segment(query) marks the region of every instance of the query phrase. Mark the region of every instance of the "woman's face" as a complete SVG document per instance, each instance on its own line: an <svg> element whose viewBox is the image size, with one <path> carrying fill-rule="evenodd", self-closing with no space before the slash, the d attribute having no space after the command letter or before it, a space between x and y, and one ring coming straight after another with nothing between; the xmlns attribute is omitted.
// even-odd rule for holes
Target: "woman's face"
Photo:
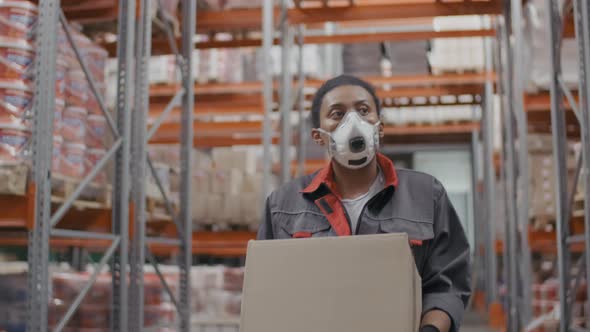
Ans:
<svg viewBox="0 0 590 332"><path fill-rule="evenodd" d="M320 128L328 132L333 132L344 118L350 112L356 112L367 122L374 124L379 121L379 116L377 110L377 106L372 95L362 87L354 85L345 85L334 88L324 96L320 109ZM328 138L317 130L313 128L312 133L312 137L315 142L321 145L327 144L329 142ZM379 126L380 137L383 137L383 125Z"/></svg>

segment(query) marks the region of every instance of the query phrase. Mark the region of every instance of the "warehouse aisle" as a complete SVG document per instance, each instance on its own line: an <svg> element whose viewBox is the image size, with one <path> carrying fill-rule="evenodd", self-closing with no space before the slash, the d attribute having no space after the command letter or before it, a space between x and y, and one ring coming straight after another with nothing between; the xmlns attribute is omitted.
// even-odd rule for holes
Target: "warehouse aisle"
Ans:
<svg viewBox="0 0 590 332"><path fill-rule="evenodd" d="M487 322L484 316L476 312L467 312L464 318L463 327L459 330L462 332L499 332L496 330L492 329L487 326Z"/></svg>

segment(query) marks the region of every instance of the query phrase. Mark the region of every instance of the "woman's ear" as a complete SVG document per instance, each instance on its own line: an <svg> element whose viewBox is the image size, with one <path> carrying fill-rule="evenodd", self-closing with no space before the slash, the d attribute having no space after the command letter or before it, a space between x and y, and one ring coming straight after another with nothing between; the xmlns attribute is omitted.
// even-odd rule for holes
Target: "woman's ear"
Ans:
<svg viewBox="0 0 590 332"><path fill-rule="evenodd" d="M384 137L384 127L383 122L380 122L379 125L379 137L382 138Z"/></svg>
<svg viewBox="0 0 590 332"><path fill-rule="evenodd" d="M314 128L311 131L311 136L314 142L319 145L322 146L325 144L320 131L318 129Z"/></svg>

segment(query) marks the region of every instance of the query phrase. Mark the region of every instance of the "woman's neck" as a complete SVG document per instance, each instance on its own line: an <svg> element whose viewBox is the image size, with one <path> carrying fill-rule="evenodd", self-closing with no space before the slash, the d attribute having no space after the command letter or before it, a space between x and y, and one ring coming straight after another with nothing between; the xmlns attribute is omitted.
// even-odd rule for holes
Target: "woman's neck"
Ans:
<svg viewBox="0 0 590 332"><path fill-rule="evenodd" d="M377 158L375 157L368 165L360 169L353 170L346 168L334 161L332 165L334 173L334 178L338 192L343 199L353 199L367 192L375 180L378 174L377 163Z"/></svg>

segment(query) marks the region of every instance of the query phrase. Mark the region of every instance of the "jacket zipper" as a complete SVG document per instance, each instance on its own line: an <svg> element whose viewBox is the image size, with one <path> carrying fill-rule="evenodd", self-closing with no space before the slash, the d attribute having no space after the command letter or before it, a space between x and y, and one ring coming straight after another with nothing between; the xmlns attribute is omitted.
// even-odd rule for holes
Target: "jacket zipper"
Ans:
<svg viewBox="0 0 590 332"><path fill-rule="evenodd" d="M368 200L366 204L363 207L359 216L359 219L358 219L355 231L353 234L354 235L358 234L360 227L363 215L368 205L370 204L380 196L381 196L384 191L387 190L387 187L382 190L378 192L375 196Z"/></svg>

